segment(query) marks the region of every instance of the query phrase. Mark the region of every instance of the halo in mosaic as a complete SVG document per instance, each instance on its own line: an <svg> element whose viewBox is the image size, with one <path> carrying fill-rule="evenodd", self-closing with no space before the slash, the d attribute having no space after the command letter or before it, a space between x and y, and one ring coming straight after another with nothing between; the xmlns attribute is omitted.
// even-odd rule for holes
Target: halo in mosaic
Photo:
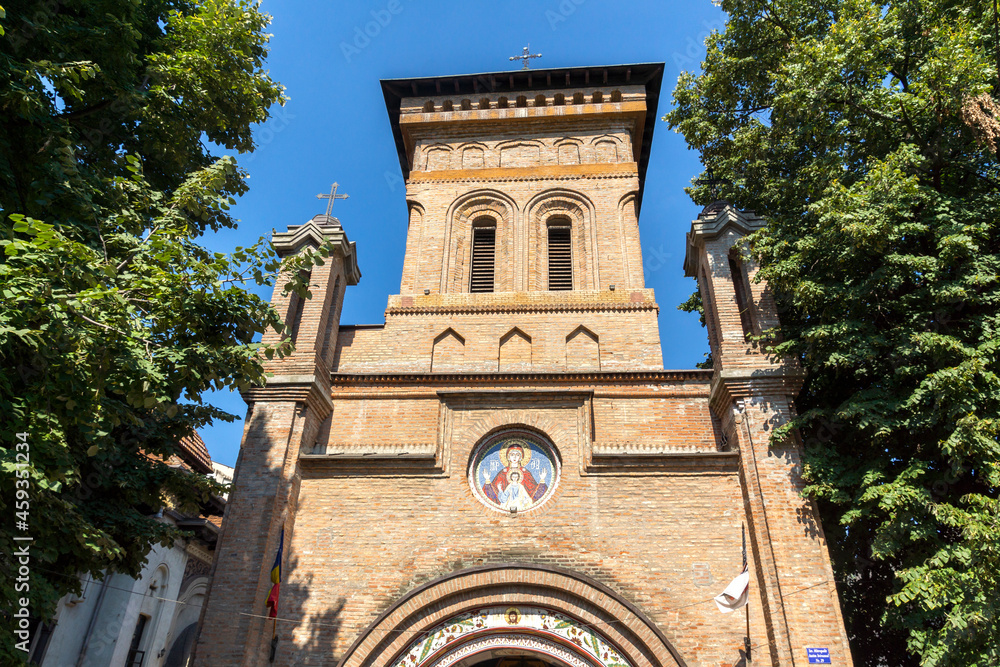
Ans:
<svg viewBox="0 0 1000 667"><path fill-rule="evenodd" d="M598 628L552 610L535 607L505 607L484 608L462 613L435 627L409 645L392 667L448 667L473 654L480 660L512 653L506 649L514 649L517 654L525 652L546 655L572 667L633 667L599 632ZM482 657L483 651L491 651L491 656ZM513 617L518 618L515 624L510 623Z"/></svg>
<svg viewBox="0 0 1000 667"><path fill-rule="evenodd" d="M528 512L538 508L550 498L559 480L560 469L558 457L553 446L537 436L523 431L506 431L491 436L474 449L469 465L469 482L477 498L491 509L509 514Z"/></svg>

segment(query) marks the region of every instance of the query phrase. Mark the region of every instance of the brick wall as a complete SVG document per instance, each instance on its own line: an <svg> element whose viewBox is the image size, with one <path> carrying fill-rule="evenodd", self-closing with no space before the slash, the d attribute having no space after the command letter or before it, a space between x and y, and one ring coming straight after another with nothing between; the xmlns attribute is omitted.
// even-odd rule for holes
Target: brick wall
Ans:
<svg viewBox="0 0 1000 667"><path fill-rule="evenodd" d="M706 373L691 373L685 380L655 380L516 382L516 391L531 396L522 398L475 378L420 382L344 380L333 389L335 430L330 439L379 442L391 431L393 440L418 441L441 437L442 474L406 474L384 461L355 464L349 475L337 473L344 461L311 461L303 464L298 520L292 542L285 614L308 621L286 628L287 653L323 656L316 664L334 664L361 632L404 593L422 583L461 568L513 560L561 566L590 576L618 592L652 619L691 665L717 665L732 657L743 633L741 617L722 617L710 600L738 571L742 500L733 459L726 468L672 470L674 451L719 451L708 413L708 379ZM473 445L499 425L522 424L548 435L562 458L562 477L553 497L538 510L512 517L488 508L473 496L466 474ZM645 442L650 459L624 458L616 468L592 472L590 442L629 440ZM438 412L443 401L449 417L443 421Z"/></svg>
<svg viewBox="0 0 1000 667"><path fill-rule="evenodd" d="M524 334L523 370L551 372L580 370L652 370L663 368L656 315L658 311L651 290L615 290L595 291L391 296L384 327L342 328L333 370L343 373L374 372L429 372L434 362L436 372L495 372L499 370L501 341L516 327ZM600 366L595 369L589 350L577 333L582 326L596 351ZM458 338L441 337L450 329Z"/></svg>

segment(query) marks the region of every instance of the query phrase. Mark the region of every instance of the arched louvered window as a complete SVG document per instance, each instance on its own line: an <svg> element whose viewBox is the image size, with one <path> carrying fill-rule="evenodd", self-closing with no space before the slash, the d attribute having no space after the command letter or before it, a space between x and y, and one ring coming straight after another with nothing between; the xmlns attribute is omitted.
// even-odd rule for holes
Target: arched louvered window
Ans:
<svg viewBox="0 0 1000 667"><path fill-rule="evenodd" d="M492 220L487 219L476 222L473 228L472 255L470 285L470 292L476 293L493 292L494 288L496 237L496 227Z"/></svg>
<svg viewBox="0 0 1000 667"><path fill-rule="evenodd" d="M571 239L571 229L569 225L569 221L560 219L549 225L548 230L548 290L573 290Z"/></svg>

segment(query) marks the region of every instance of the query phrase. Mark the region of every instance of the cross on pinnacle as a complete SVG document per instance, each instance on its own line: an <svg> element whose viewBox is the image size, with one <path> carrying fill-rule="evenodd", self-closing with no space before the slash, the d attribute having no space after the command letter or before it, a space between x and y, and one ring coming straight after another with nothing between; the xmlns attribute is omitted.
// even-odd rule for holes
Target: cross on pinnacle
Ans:
<svg viewBox="0 0 1000 667"><path fill-rule="evenodd" d="M350 196L346 194L337 194L337 190L340 184L334 182L331 187L331 190L329 194L319 194L315 196L320 199L328 199L328 202L326 210L326 216L330 217L332 212L332 208L336 199L346 199Z"/></svg>
<svg viewBox="0 0 1000 667"><path fill-rule="evenodd" d="M712 195L713 200L719 200L718 186L723 185L732 185L732 180L721 178L717 178L711 168L707 168L706 179L698 179L693 182L697 185L704 185L709 186L709 190Z"/></svg>
<svg viewBox="0 0 1000 667"><path fill-rule="evenodd" d="M528 46L523 47L523 51L522 55L518 56L514 56L509 58L510 61L521 60L523 61L523 65L522 70L529 70L529 59L534 58L538 58L542 57L542 54L529 54L530 47L530 43Z"/></svg>

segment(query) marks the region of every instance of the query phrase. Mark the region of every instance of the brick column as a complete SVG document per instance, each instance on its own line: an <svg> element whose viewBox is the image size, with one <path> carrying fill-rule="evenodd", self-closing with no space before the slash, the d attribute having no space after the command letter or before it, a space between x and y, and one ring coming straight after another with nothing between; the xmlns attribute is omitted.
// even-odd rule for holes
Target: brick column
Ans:
<svg viewBox="0 0 1000 667"><path fill-rule="evenodd" d="M790 419L803 378L800 366L793 360L774 358L750 339L778 324L775 304L765 283L753 283L756 267L743 251L743 236L763 227L766 222L751 212L739 211L725 201L708 206L693 224L687 240L686 274L697 278L705 307L715 370L710 404L727 431L729 443L740 451L740 476L751 548L750 558L759 590L751 592L751 613L763 616L768 644L755 649L752 665L807 665L806 648L828 648L833 665L851 665L852 661L824 535L814 503L802 496L801 445L797 433L781 443L771 443L772 432Z"/></svg>
<svg viewBox="0 0 1000 667"><path fill-rule="evenodd" d="M288 278L278 278L272 302L290 326L298 324L295 353L264 364L270 374L266 386L254 388L243 394L249 408L241 448L217 546L210 587L204 604L194 659L196 665L216 667L268 665L273 621L266 620L265 601L271 586L269 575L278 547L279 536L284 527L283 581L287 581L300 478L299 453L311 451L322 422L332 413L329 366L339 323L343 286L356 284L359 278L355 249L336 219L319 216L274 237L271 241L281 257L307 251L332 240L335 248L322 265L314 266L309 280L312 297L297 308L282 288ZM264 339L275 343L280 336L273 332ZM299 323L288 322L298 312ZM278 636L284 635L279 623Z"/></svg>

